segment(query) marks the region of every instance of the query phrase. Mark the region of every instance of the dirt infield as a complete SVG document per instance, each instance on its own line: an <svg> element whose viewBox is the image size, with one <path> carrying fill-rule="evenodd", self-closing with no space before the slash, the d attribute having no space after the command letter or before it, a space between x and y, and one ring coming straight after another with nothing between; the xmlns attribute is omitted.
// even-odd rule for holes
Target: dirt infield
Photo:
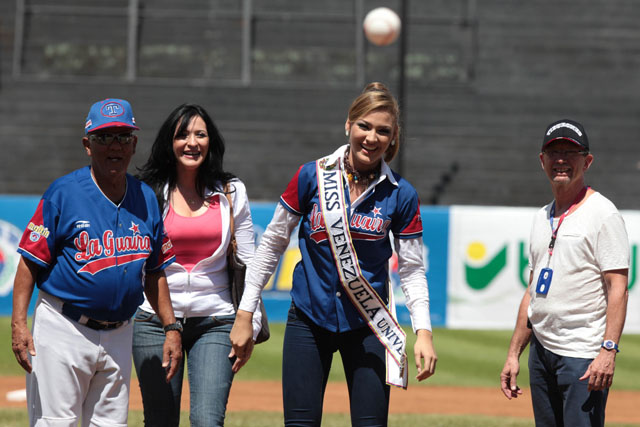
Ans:
<svg viewBox="0 0 640 427"><path fill-rule="evenodd" d="M412 386L407 391L392 389L390 408L391 413L427 413L450 414L470 414L532 418L532 411L527 389L523 397L510 401L505 399L498 388L471 388L436 386ZM233 384L228 407L228 411L281 411L282 403L280 382L263 382L237 381ZM640 392L623 391L612 389L607 406L607 421L611 422L640 424L640 413L637 409L640 401ZM329 383L326 391L324 408L326 412L348 412L348 396L345 383ZM7 392L24 388L24 377L0 377L0 407L25 407L25 402L11 402L6 399ZM141 399L137 383L134 379L131 388L131 400L130 405L132 409L142 409ZM188 408L188 393L186 389L183 393L183 408Z"/></svg>

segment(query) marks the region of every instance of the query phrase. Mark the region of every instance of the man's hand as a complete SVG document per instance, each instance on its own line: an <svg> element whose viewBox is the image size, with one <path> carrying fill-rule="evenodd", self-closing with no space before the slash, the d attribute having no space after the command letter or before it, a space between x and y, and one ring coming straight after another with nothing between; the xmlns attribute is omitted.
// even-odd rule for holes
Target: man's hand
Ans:
<svg viewBox="0 0 640 427"><path fill-rule="evenodd" d="M28 328L26 322L12 322L12 349L18 362L27 373L31 373L32 369L32 366L30 361L28 355L36 356L32 335Z"/></svg>
<svg viewBox="0 0 640 427"><path fill-rule="evenodd" d="M39 269L35 263L21 256L18 265L13 288L13 306L11 323L12 331L12 349L18 362L26 372L31 373L32 366L28 356L36 356L34 344L32 335L27 325L27 315L29 303L35 287L35 282Z"/></svg>
<svg viewBox="0 0 640 427"><path fill-rule="evenodd" d="M522 390L517 386L517 376L518 376L520 367L519 362L517 359L508 358L504 366L500 376L501 382L501 389L505 396L510 400L517 397L522 394Z"/></svg>
<svg viewBox="0 0 640 427"><path fill-rule="evenodd" d="M528 321L527 313L530 301L530 292L533 280L533 272L529 273L529 286L525 292L519 306L515 329L511 339L504 367L500 375L501 389L504 395L510 400L517 397L523 393L517 384L517 379L520 369L519 358L522 353L530 341L532 332L527 325Z"/></svg>
<svg viewBox="0 0 640 427"><path fill-rule="evenodd" d="M176 373L182 361L183 353L182 354L181 336L180 332L176 330L173 330L166 332L165 341L163 347L163 359L162 366L166 371L166 380L168 383Z"/></svg>
<svg viewBox="0 0 640 427"><path fill-rule="evenodd" d="M589 378L588 387L588 391L600 391L605 389L611 387L615 368L615 360L616 352L603 349L602 348L599 354L588 367L584 375L578 379L581 381Z"/></svg>

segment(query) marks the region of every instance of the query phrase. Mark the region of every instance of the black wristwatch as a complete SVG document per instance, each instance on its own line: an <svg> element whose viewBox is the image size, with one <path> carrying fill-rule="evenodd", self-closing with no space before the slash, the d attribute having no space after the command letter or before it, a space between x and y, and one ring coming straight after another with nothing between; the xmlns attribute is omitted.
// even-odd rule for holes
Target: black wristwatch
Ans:
<svg viewBox="0 0 640 427"><path fill-rule="evenodd" d="M176 320L176 322L169 324L164 326L164 332L166 333L173 330L177 331L181 334L182 334L183 330L182 322L181 324L180 320Z"/></svg>

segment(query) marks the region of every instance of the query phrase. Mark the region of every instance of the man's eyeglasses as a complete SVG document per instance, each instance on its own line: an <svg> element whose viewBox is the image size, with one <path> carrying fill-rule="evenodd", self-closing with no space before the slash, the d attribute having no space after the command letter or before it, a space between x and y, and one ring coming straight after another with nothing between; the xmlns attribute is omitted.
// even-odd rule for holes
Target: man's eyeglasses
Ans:
<svg viewBox="0 0 640 427"><path fill-rule="evenodd" d="M586 156L588 153L588 151L580 150L545 150L542 152L552 158L565 157L574 157L579 155Z"/></svg>
<svg viewBox="0 0 640 427"><path fill-rule="evenodd" d="M134 140L134 136L132 133L116 134L112 134L105 133L101 134L95 134L89 135L89 139L91 142L95 142L101 145L111 145L115 140L121 145L127 145L131 144Z"/></svg>

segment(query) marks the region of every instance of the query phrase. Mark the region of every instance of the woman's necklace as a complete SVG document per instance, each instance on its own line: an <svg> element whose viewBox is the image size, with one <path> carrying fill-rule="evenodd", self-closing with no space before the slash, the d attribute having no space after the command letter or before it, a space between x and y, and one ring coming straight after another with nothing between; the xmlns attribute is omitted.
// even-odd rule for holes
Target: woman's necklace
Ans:
<svg viewBox="0 0 640 427"><path fill-rule="evenodd" d="M178 191L182 196L189 206L193 206L196 207L202 204L202 202L201 198L197 195L195 195L191 197L187 196L180 188L176 187L176 191Z"/></svg>
<svg viewBox="0 0 640 427"><path fill-rule="evenodd" d="M349 181L357 185L362 185L367 187L379 177L380 173L380 163L376 169L368 171L364 173L359 172L354 169L349 160L350 147L348 148L345 153L343 161L345 170Z"/></svg>

